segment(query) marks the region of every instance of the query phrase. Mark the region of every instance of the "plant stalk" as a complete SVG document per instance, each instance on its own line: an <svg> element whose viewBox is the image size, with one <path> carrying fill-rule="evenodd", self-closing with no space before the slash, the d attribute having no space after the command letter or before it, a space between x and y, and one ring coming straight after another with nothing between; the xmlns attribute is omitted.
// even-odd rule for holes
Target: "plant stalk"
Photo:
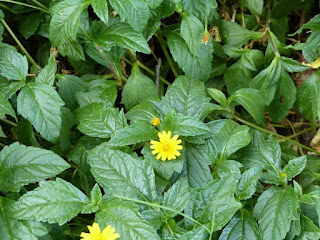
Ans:
<svg viewBox="0 0 320 240"><path fill-rule="evenodd" d="M4 19L0 21L2 22L2 23L11 36L15 41L21 50L26 56L29 61L30 62L34 65L40 70L41 70L41 68L35 61L24 47L16 36L11 29L7 24Z"/></svg>
<svg viewBox="0 0 320 240"><path fill-rule="evenodd" d="M300 143L295 141L290 138L284 136L273 132L258 126L245 120L240 118L232 113L231 113L234 118L235 119L247 125L264 132L270 134L271 134L282 139L302 148L311 152L313 152L319 155L320 155L320 152L317 151Z"/></svg>
<svg viewBox="0 0 320 240"><path fill-rule="evenodd" d="M200 226L203 226L210 234L210 229L196 220L189 216L176 210L169 207L163 206L155 203L151 203L135 199L121 196L117 195L113 195L114 197L125 200L142 204L150 206L155 208L155 207L167 210L173 212L182 216L192 221Z"/></svg>
<svg viewBox="0 0 320 240"><path fill-rule="evenodd" d="M139 61L137 61L137 63L139 66L140 67L151 74L151 75L156 76L156 73L152 70ZM162 77L160 76L159 75L159 79L163 82L169 86L173 85L168 81ZM124 58L125 62L126 62L131 65L132 65L132 61L131 63L128 59Z"/></svg>
<svg viewBox="0 0 320 240"><path fill-rule="evenodd" d="M40 7L48 11L49 13L49 8L44 5L38 1L36 0L30 0L39 6Z"/></svg>
<svg viewBox="0 0 320 240"><path fill-rule="evenodd" d="M179 76L179 75L176 70L174 66L170 56L168 52L164 43L164 39L158 35L156 33L155 35L158 39L161 47L167 60L173 74L174 74L175 78L178 78Z"/></svg>
<svg viewBox="0 0 320 240"><path fill-rule="evenodd" d="M32 8L48 13L50 13L48 10L32 5L24 3L11 0L0 0L0 2L7 2L15 4L24 6Z"/></svg>

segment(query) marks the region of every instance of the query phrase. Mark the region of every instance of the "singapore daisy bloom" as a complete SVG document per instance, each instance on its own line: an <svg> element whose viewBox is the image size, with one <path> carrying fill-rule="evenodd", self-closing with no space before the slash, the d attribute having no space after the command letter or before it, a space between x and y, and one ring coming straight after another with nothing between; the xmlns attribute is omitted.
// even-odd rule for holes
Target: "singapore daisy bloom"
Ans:
<svg viewBox="0 0 320 240"><path fill-rule="evenodd" d="M115 232L115 229L110 226L112 225L109 225L101 232L100 228L98 223L93 223L93 225L92 226L88 225L89 233L86 233L82 232L80 236L82 239L80 240L115 240L119 238L121 236L117 233L113 233Z"/></svg>
<svg viewBox="0 0 320 240"><path fill-rule="evenodd" d="M160 159L160 157L162 161L176 159L176 157L181 155L182 154L178 151L183 149L183 146L179 145L182 141L178 139L179 135L176 135L171 138L171 131L165 132L167 131L163 131L158 133L159 139L159 141L150 141L151 145L150 148L153 149L152 153L153 155L158 154L155 159Z"/></svg>

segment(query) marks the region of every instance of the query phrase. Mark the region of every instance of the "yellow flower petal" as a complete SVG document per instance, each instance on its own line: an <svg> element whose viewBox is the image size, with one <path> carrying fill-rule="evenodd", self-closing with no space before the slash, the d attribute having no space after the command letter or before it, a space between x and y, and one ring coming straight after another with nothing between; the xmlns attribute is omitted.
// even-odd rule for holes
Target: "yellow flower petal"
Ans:
<svg viewBox="0 0 320 240"><path fill-rule="evenodd" d="M96 240L96 237L95 236L90 234L91 233L86 233L82 232L80 235L81 238L82 236L82 239L80 240Z"/></svg>
<svg viewBox="0 0 320 240"><path fill-rule="evenodd" d="M79 236L83 238L80 240L115 240L121 236L117 233L115 233L115 229L110 226L112 225L109 225L101 232L100 228L98 224L99 223L93 223L93 225L88 227L90 233L86 233L82 232Z"/></svg>
<svg viewBox="0 0 320 240"><path fill-rule="evenodd" d="M92 226L88 225L87 227L88 227L90 234L97 235L99 235L101 231L99 226L98 223L93 223L93 224Z"/></svg>
<svg viewBox="0 0 320 240"><path fill-rule="evenodd" d="M154 149L152 152L153 155L159 154L156 157L157 160L161 159L162 161L176 159L176 156L180 156L182 154L177 150L182 150L184 147L178 144L182 143L182 140L178 139L179 135L174 135L171 139L171 131L165 132L167 131L163 131L158 133L159 141L150 140L152 141L150 141L151 145L150 144L150 149Z"/></svg>

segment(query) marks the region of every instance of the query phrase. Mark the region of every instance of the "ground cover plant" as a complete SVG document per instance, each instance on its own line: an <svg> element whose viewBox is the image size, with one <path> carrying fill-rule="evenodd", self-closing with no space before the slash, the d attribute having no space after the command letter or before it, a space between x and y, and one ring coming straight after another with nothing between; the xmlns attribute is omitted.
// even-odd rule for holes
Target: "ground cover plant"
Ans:
<svg viewBox="0 0 320 240"><path fill-rule="evenodd" d="M318 134L320 111L320 29L319 1L311 0L218 0L53 0L0 0L0 240L58 240L71 239L94 240L208 240L235 240L239 239L264 240L320 239L320 163L320 133Z"/></svg>

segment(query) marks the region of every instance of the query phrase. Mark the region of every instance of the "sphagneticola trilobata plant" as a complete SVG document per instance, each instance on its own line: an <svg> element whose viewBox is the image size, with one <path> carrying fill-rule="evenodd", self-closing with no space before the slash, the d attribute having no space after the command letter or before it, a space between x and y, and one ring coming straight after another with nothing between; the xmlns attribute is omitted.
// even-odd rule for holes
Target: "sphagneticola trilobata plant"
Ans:
<svg viewBox="0 0 320 240"><path fill-rule="evenodd" d="M320 26L319 1L315 0L57 0L0 0L0 240L7 240L268 240L320 240L320 131L318 135L320 111Z"/></svg>

